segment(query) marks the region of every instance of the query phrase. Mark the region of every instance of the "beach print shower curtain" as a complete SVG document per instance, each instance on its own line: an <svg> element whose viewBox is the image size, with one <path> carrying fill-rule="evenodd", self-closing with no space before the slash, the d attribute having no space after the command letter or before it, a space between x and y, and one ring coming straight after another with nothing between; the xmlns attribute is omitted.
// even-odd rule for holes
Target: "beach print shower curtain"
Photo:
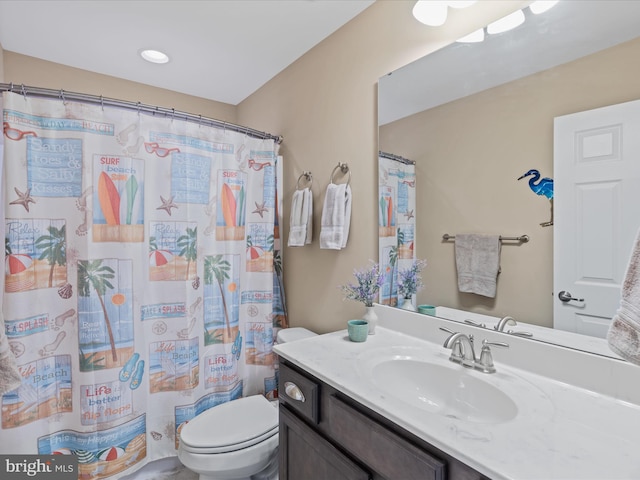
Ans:
<svg viewBox="0 0 640 480"><path fill-rule="evenodd" d="M3 93L5 270L3 300L4 327L23 379L20 387L1 396L0 442L4 453L77 454L80 479L118 478L134 471L149 461L176 455L180 428L198 414L215 405L255 393L276 397L277 367L272 347L277 330L286 326L282 284L279 228L281 161L276 143L223 129L111 107Z"/></svg>
<svg viewBox="0 0 640 480"><path fill-rule="evenodd" d="M388 305L395 306L399 304L397 285L397 278L399 269L405 269L410 267L415 257L415 235L416 195L415 188L416 184L415 165L407 163L380 155L378 163L379 176L378 201L379 235L379 263L385 274L385 278L379 294L379 303Z"/></svg>

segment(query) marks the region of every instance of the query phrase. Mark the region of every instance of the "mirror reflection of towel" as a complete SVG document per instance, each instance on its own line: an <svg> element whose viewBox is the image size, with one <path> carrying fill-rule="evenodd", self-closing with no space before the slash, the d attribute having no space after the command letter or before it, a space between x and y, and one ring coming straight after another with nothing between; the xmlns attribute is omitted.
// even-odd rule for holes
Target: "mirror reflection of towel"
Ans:
<svg viewBox="0 0 640 480"><path fill-rule="evenodd" d="M455 254L459 291L465 293L472 293L491 298L495 298L497 286L497 276L499 272L501 243L499 235L459 234L455 234Z"/></svg>
<svg viewBox="0 0 640 480"><path fill-rule="evenodd" d="M640 232L639 230L627 269L625 278L622 288L620 306L612 320L607 335L607 342L612 351L636 365L640 365Z"/></svg>

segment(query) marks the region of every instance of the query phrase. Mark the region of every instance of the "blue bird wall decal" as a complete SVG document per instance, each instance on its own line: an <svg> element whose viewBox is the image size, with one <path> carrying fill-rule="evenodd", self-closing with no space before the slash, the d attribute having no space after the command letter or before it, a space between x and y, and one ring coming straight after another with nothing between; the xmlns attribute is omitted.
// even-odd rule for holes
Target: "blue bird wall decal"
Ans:
<svg viewBox="0 0 640 480"><path fill-rule="evenodd" d="M553 225L553 179L549 178L541 178L540 172L535 169L531 169L517 179L520 180L526 177L531 177L528 182L528 184L531 190L538 195L544 196L549 199L551 206L551 217L550 221L539 224L544 227Z"/></svg>

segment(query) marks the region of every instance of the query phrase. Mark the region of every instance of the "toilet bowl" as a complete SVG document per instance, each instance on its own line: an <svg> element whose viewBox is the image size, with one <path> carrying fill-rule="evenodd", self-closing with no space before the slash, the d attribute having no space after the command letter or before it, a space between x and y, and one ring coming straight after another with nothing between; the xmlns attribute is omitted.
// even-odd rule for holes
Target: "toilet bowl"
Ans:
<svg viewBox="0 0 640 480"><path fill-rule="evenodd" d="M260 394L241 398L215 406L201 413L184 425L180 431L178 458L185 467L199 474L199 480L278 480L278 407L277 402L270 401ZM303 328L290 328L279 331L277 339L278 344L314 336L314 333Z"/></svg>

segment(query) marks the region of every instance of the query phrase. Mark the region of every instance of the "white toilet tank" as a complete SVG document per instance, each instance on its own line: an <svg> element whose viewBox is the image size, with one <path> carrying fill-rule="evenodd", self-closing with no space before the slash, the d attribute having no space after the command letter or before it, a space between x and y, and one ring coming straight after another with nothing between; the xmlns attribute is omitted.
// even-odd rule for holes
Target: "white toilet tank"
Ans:
<svg viewBox="0 0 640 480"><path fill-rule="evenodd" d="M281 344L315 336L317 335L309 330L305 328L301 327L294 327L290 328L282 329L277 333L277 343Z"/></svg>

